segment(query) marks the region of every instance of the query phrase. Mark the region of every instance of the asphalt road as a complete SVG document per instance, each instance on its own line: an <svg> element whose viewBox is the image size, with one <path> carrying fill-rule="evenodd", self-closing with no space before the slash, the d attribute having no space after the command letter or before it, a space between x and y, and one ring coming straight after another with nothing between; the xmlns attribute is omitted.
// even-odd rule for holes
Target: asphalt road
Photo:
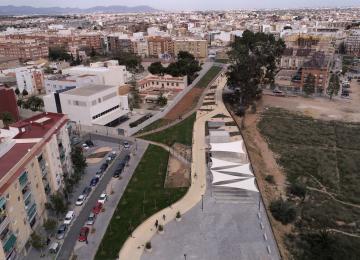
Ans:
<svg viewBox="0 0 360 260"><path fill-rule="evenodd" d="M87 200L81 211L74 221L70 227L68 231L65 239L57 257L57 259L62 260L66 260L70 259L71 254L78 238L79 232L84 225L88 217L102 192L105 190L107 185L111 179L119 163L126 155L130 153L130 150L123 149L108 169L99 182ZM114 140L113 141L119 142L119 140L108 137L98 138L108 141Z"/></svg>

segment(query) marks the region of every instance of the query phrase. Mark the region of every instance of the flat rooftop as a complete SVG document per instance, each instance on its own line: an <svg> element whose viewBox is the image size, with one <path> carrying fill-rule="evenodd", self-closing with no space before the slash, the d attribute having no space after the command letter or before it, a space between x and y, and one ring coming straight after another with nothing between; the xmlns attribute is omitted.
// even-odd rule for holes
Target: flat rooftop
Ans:
<svg viewBox="0 0 360 260"><path fill-rule="evenodd" d="M114 91L117 91L117 87L113 86L105 85L92 85L85 87L77 88L67 91L63 93L62 94L78 96L91 96L100 92L105 91L112 89L114 89Z"/></svg>

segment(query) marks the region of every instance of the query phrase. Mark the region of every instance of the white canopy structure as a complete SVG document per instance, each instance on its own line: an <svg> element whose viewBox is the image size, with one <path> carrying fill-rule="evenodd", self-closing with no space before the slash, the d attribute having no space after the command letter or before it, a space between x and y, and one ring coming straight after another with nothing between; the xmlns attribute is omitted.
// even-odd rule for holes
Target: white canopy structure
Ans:
<svg viewBox="0 0 360 260"><path fill-rule="evenodd" d="M242 140L238 141L225 143L210 143L212 152L227 152L240 153L244 154L245 152L243 149L243 141Z"/></svg>
<svg viewBox="0 0 360 260"><path fill-rule="evenodd" d="M242 177L231 175L225 174L215 171L212 170L211 172L213 177L213 179L212 183L214 184L219 182L228 181L239 181L237 180L248 178L246 177Z"/></svg>
<svg viewBox="0 0 360 260"><path fill-rule="evenodd" d="M234 166L239 166L240 164L241 163L236 163L223 160L212 157L211 159L212 161L212 165L211 167L212 169L217 168L227 167Z"/></svg>
<svg viewBox="0 0 360 260"><path fill-rule="evenodd" d="M255 184L255 178L246 178L244 179L239 181L226 184L218 185L214 185L217 187L223 187L234 188L243 189L245 190L258 192L258 190Z"/></svg>
<svg viewBox="0 0 360 260"><path fill-rule="evenodd" d="M223 173L239 173L247 175L254 176L252 172L250 167L250 163L246 163L248 164L240 165L235 167L229 168L218 170L219 171Z"/></svg>

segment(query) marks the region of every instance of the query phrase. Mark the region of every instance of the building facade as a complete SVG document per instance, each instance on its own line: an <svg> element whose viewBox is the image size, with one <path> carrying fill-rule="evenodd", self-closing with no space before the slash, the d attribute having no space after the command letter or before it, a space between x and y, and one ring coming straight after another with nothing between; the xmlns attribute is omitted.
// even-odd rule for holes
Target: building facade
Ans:
<svg viewBox="0 0 360 260"><path fill-rule="evenodd" d="M42 70L34 68L25 67L21 67L15 69L17 85L21 93L24 89L30 94L35 94L40 93L43 91L44 87L44 75Z"/></svg>
<svg viewBox="0 0 360 260"><path fill-rule="evenodd" d="M1 41L0 44L0 56L17 58L25 61L26 60L36 60L41 58L48 57L49 52L48 49L48 45L44 42L29 41L15 40L11 41L7 40L5 41Z"/></svg>
<svg viewBox="0 0 360 260"><path fill-rule="evenodd" d="M208 57L208 41L204 40L184 39L186 40L175 40L174 43L174 55L177 56L180 51L185 51L191 53L195 58L200 59L204 59Z"/></svg>
<svg viewBox="0 0 360 260"><path fill-rule="evenodd" d="M63 188L63 178L65 174L71 174L72 169L70 153L71 151L69 137L67 130L67 124L68 120L66 116L61 114L43 113L28 119L12 124L8 130L2 129L0 133L0 226L0 259L14 259L18 256L26 253L26 245L31 235L38 225L42 225L47 216L45 208L45 203L49 201L49 196L59 191Z"/></svg>
<svg viewBox="0 0 360 260"><path fill-rule="evenodd" d="M18 109L16 97L13 89L9 88L1 87L0 85L0 114L5 112L9 112L11 114L15 121L17 121L20 119L19 114L19 109Z"/></svg>
<svg viewBox="0 0 360 260"><path fill-rule="evenodd" d="M91 85L81 88L77 88L59 93L55 93L45 96L44 99L45 110L51 112L61 112L68 115L70 120L80 124L89 126L94 125L101 125L105 126L117 120L130 112L128 102L128 95L119 95L119 88L115 86L101 85Z"/></svg>

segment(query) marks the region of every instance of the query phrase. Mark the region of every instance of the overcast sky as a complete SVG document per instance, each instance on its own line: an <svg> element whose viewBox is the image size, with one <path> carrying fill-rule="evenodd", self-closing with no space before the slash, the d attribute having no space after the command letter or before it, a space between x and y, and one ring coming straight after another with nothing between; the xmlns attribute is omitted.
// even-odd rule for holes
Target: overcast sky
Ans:
<svg viewBox="0 0 360 260"><path fill-rule="evenodd" d="M360 6L360 0L252 0L254 1L248 0L63 0L59 1L51 0L0 0L0 5L28 5L38 7L48 7L52 6L71 7L78 7L85 8L100 5L125 5L129 6L142 5L147 5L162 10L203 10L216 9L220 10L233 9L264 8L282 8L315 7L355 6Z"/></svg>

